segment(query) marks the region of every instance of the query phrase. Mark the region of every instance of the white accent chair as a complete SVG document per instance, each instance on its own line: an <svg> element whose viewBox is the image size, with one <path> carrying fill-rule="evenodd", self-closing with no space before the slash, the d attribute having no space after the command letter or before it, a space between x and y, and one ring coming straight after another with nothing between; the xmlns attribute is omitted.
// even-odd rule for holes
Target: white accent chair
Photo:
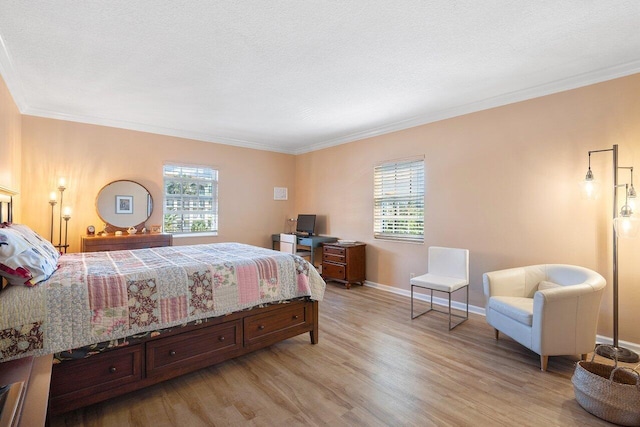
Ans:
<svg viewBox="0 0 640 427"><path fill-rule="evenodd" d="M292 253L290 254L295 254L302 257L311 257L311 251L297 251L297 236L293 234L289 234L281 233L280 236L279 248L281 252Z"/></svg>
<svg viewBox="0 0 640 427"><path fill-rule="evenodd" d="M501 331L524 346L540 355L541 370L546 372L549 356L562 355L580 355L584 360L589 352L593 351L595 346L597 323L602 296L606 285L605 279L599 273L583 267L560 264L544 264L508 269L485 273L483 277L483 287L486 300L486 320L495 330L496 341Z"/></svg>
<svg viewBox="0 0 640 427"><path fill-rule="evenodd" d="M414 319L431 311L441 312L449 315L449 331L468 319L469 289L469 251L465 249L438 247L433 246L428 248L428 273L410 279L411 291L411 318ZM414 316L414 287L424 288L430 290L430 309ZM451 294L456 291L466 287L466 316L452 314L451 305ZM433 290L448 293L448 312L438 310L433 308ZM463 319L452 326L452 317Z"/></svg>

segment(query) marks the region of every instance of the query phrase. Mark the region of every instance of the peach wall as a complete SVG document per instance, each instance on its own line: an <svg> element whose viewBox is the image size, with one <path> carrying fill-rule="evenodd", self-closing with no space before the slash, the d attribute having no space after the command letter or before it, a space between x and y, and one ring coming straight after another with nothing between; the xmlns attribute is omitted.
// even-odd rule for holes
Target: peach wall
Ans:
<svg viewBox="0 0 640 427"><path fill-rule="evenodd" d="M482 305L481 274L486 271L533 263L556 262L580 264L598 270L611 283L611 196L607 189L599 202L582 201L574 190L586 171L587 151L620 145L620 165L640 165L640 74L595 85L296 156L273 153L98 126L20 115L3 82L0 86L0 147L11 152L11 162L2 156L2 171L11 170L10 174L0 175L0 184L22 189L22 221L48 237L50 218L48 196L60 174L70 179L65 198L74 209L69 231L72 252L79 250L79 240L87 224L101 225L94 206L94 197L103 185L115 179L134 179L150 189L157 207L149 223L161 223L162 162L212 165L220 170L220 235L216 238L193 238L176 240L177 244L235 240L268 247L270 233L285 229L285 219L297 213L318 213L318 232L367 242L367 276L373 282L408 290L409 274L424 272L428 245L464 246L471 250L471 304ZM421 154L425 155L427 183L425 245L377 241L372 238L372 173L375 162ZM620 241L620 339L640 343L640 265L637 261L640 241ZM592 167L597 177L611 184L611 157L607 154L593 155ZM599 334L611 336L611 290L610 285L601 310ZM289 187L289 201L279 203L272 200L273 186Z"/></svg>
<svg viewBox="0 0 640 427"><path fill-rule="evenodd" d="M21 176L20 172L21 152L21 115L3 79L0 76L0 185L16 191L20 191L20 180ZM14 208L15 220L20 220L20 195L14 196Z"/></svg>
<svg viewBox="0 0 640 427"><path fill-rule="evenodd" d="M162 167L165 162L210 166L219 170L219 233L217 237L174 238L174 244L189 244L225 241L237 241L270 248L270 234L285 230L286 218L293 214L295 157L289 155L119 129L23 115L22 138L22 168L23 172L22 193L29 196L23 198L23 221L45 237L50 235L50 217L49 193L57 187L57 177L67 177L67 189L64 193L64 204L72 207L73 211L69 226L70 252L80 251L80 236L84 234L87 226L93 224L98 230L102 229L102 222L96 213L95 198L102 187L111 181L125 179L137 181L149 190L154 200L154 210L148 225L162 223ZM273 201L274 186L289 188L289 201ZM54 236L58 236L58 224L56 219Z"/></svg>
<svg viewBox="0 0 640 427"><path fill-rule="evenodd" d="M367 242L367 279L373 282L407 290L410 273L425 272L428 246L437 245L469 248L471 253L471 303L483 307L482 272L537 263L561 263L578 264L597 270L611 283L611 188L604 187L603 199L594 202L581 199L577 189L587 169L588 151L620 145L620 166L635 164L640 168L640 78L640 74L624 78L459 117L296 156L296 210L327 216L325 234ZM425 241L424 245L374 240L372 236L373 167L377 162L416 155L425 155L426 189ZM640 240L620 242L620 339L640 343L640 264ZM592 155L592 168L598 177L611 186L611 154ZM599 333L611 337L612 321L611 286L601 308ZM628 181L628 171L620 175Z"/></svg>

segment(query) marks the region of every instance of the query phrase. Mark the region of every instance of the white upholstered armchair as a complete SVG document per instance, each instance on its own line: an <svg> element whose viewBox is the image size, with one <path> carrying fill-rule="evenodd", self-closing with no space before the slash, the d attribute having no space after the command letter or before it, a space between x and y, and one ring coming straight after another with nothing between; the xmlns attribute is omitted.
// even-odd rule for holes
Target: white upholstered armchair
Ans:
<svg viewBox="0 0 640 427"><path fill-rule="evenodd" d="M600 304L606 283L601 275L591 270L577 266L558 264L546 264L515 268L485 273L483 277L483 284L486 301L486 320L495 330L497 340L500 331L541 356L541 368L544 372L547 368L548 356L561 355L581 355L584 359L587 353L593 351L595 345L597 322Z"/></svg>

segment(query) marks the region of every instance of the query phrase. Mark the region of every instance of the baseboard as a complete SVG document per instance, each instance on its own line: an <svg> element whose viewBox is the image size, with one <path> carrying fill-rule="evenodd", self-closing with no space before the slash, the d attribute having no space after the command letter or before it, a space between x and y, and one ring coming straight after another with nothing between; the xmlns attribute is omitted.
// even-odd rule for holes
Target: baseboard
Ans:
<svg viewBox="0 0 640 427"><path fill-rule="evenodd" d="M409 290L402 289L369 281L365 281L365 286L367 286L410 298L411 294ZM437 305L448 306L448 300L449 299L435 296L438 294L447 294L445 293L434 291L433 303ZM469 312L485 316L485 308L476 306L469 304ZM430 294L424 293L414 292L414 298L421 301L429 302L430 298ZM451 304L453 309L465 311L466 309L466 303L452 300ZM453 294L454 295L457 293L463 294L465 292L461 290Z"/></svg>
<svg viewBox="0 0 640 427"><path fill-rule="evenodd" d="M410 298L410 290L402 289L369 281L365 281L365 286L375 288L384 291ZM619 340L619 346L624 347L637 353L640 354L640 344ZM476 306L469 304L469 312L483 316L486 316L485 308ZM433 303L442 306L448 306L448 299L434 296L440 292L436 291L434 294ZM597 343L611 345L613 342L613 338L600 335L596 336ZM414 298L422 301L429 302L429 294L414 292ZM466 309L466 305L462 302L456 301L452 301L452 308L463 311Z"/></svg>

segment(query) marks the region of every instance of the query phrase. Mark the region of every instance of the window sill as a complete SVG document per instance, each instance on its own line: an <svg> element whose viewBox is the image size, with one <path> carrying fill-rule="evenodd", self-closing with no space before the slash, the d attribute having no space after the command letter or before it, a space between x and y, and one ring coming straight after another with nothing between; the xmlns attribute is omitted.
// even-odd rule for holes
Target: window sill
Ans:
<svg viewBox="0 0 640 427"><path fill-rule="evenodd" d="M404 239L395 238L389 237L382 237L374 236L374 239L377 240L390 242L403 243L415 244L422 245L424 244L424 240Z"/></svg>
<svg viewBox="0 0 640 427"><path fill-rule="evenodd" d="M172 234L173 238L179 239L181 238L202 237L209 237L218 236L218 232L195 232L193 233L170 233L168 234Z"/></svg>

